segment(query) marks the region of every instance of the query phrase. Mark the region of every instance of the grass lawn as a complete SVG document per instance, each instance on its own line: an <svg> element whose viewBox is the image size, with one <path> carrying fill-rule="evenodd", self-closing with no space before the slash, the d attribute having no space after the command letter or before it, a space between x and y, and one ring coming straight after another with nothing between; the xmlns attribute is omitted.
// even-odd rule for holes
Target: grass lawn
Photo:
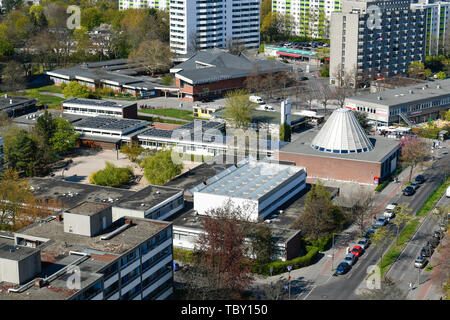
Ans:
<svg viewBox="0 0 450 320"><path fill-rule="evenodd" d="M192 111L175 109L173 108L168 108L164 109L140 109L139 112L140 112L157 115L170 117L177 118L190 121L191 121L197 118L193 116L192 115Z"/></svg>
<svg viewBox="0 0 450 320"><path fill-rule="evenodd" d="M55 85L48 85L46 86L45 86L37 88L35 89L39 92L45 92L58 93L62 94L63 92L61 86Z"/></svg>

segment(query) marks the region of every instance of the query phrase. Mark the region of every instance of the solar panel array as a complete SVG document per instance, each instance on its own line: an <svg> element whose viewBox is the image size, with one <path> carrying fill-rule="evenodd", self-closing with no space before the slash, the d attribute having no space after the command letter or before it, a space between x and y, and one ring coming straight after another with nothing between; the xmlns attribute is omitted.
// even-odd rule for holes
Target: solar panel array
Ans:
<svg viewBox="0 0 450 320"><path fill-rule="evenodd" d="M76 123L76 127L95 129L102 129L119 130L123 131L126 129L145 123L145 121L128 119L111 118L103 117L90 117L79 121Z"/></svg>
<svg viewBox="0 0 450 320"><path fill-rule="evenodd" d="M281 184L302 169L296 167L283 165L264 163L260 163L251 161L239 167L233 166L206 181L207 186L198 185L190 190L191 193L197 191L232 197L236 197L250 199L258 199Z"/></svg>
<svg viewBox="0 0 450 320"><path fill-rule="evenodd" d="M163 130L159 129L151 128L139 134L139 137L153 137L170 138L172 135L173 130Z"/></svg>
<svg viewBox="0 0 450 320"><path fill-rule="evenodd" d="M115 107L122 107L123 105L115 103L117 102L102 100L90 100L75 98L71 99L64 102L71 103L76 103L82 105L92 105L96 106Z"/></svg>

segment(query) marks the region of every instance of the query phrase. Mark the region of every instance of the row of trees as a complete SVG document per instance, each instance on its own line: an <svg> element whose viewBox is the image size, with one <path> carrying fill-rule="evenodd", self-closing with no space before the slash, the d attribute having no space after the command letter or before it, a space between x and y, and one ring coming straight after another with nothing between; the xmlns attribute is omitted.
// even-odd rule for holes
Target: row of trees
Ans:
<svg viewBox="0 0 450 320"><path fill-rule="evenodd" d="M4 136L4 156L7 167L11 168L20 172L24 172L27 176L42 175L48 171L48 165L57 160L59 156L68 152L74 148L79 135L68 121L60 117L54 117L47 111L37 119L36 124L31 132L19 128L15 126L10 127L6 132Z"/></svg>

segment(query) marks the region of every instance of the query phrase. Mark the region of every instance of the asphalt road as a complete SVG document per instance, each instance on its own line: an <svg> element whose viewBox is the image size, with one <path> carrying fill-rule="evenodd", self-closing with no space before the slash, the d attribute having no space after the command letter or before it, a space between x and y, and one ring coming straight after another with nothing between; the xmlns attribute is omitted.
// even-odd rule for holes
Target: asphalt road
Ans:
<svg viewBox="0 0 450 320"><path fill-rule="evenodd" d="M355 292L368 275L367 268L378 263L380 256L380 249L371 245L346 275L340 276L333 276L330 274L328 279L322 284L316 284L312 285L300 295L296 297L297 299L314 300L350 300L357 299ZM408 203L413 212L417 212L433 190L438 186L443 176L443 170L450 167L450 156L447 154L436 160L433 166L424 173L426 180L419 188L414 195L408 197L401 195L397 195L392 198L392 202L404 203ZM407 258L405 254L405 266L409 268L411 257ZM420 248L415 248L410 250L415 254L410 253L414 256ZM394 224L389 224L388 228L395 229ZM448 149L441 149L440 153L446 152ZM424 226L424 233L428 231ZM398 270L398 274L401 274L402 270ZM417 270L415 274L417 277ZM340 262L338 261L335 266Z"/></svg>

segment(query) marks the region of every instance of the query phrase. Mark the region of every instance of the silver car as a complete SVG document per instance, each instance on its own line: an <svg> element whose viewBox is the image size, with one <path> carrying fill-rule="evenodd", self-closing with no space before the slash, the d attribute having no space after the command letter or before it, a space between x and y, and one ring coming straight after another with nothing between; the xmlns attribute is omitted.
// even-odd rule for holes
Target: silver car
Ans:
<svg viewBox="0 0 450 320"><path fill-rule="evenodd" d="M356 256L352 253L348 253L346 257L344 258L343 262L345 262L349 264L351 267L356 261Z"/></svg>
<svg viewBox="0 0 450 320"><path fill-rule="evenodd" d="M360 240L359 238L357 245L361 246L362 249L366 250L368 247L370 243L370 239L366 238L361 238Z"/></svg>

